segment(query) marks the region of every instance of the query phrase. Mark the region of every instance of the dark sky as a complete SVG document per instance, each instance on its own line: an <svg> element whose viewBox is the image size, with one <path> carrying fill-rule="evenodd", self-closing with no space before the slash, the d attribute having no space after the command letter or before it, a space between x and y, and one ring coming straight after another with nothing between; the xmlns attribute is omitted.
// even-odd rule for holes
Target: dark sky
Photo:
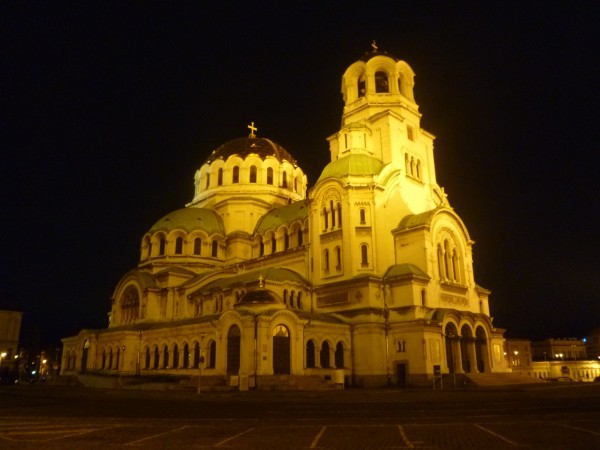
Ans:
<svg viewBox="0 0 600 450"><path fill-rule="evenodd" d="M138 262L140 237L160 217L192 200L194 174L213 149L231 139L247 135L247 123L256 122L259 136L269 137L293 153L313 184L328 161L327 137L339 129L342 111L341 74L377 40L380 48L408 62L417 74L415 89L424 128L437 136L435 151L438 179L476 242L474 252L476 282L492 291L491 308L495 326L507 328L509 337L531 338L583 336L600 323L598 219L598 165L591 151L598 146L598 2L461 2L461 6L430 2L326 2L327 6L284 6L287 2L210 2L213 6L200 6L198 2L0 2L1 221L0 282L3 296L19 301L25 313L24 333L37 326L47 343L88 328L106 327L109 300L120 277Z"/></svg>

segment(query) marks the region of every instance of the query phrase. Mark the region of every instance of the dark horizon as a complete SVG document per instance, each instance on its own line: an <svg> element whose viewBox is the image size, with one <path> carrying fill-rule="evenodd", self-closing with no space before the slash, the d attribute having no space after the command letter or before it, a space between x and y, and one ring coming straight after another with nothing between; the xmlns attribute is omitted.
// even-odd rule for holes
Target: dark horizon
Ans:
<svg viewBox="0 0 600 450"><path fill-rule="evenodd" d="M2 77L5 156L1 170L4 250L0 256L2 295L17 300L25 313L22 334L37 326L43 343L53 344L86 328L106 328L111 295L120 277L137 264L141 237L161 217L192 199L194 172L220 144L247 135L247 125L254 120L260 137L268 137L288 150L308 175L311 187L330 158L326 138L339 129L343 105L339 85L344 70L377 41L379 48L407 62L415 70L415 98L420 107L423 128L436 136L435 157L438 182L473 237L475 282L492 291L490 306L495 326L507 329L506 336L537 340L549 337L582 337L600 325L600 301L596 287L598 267L595 219L598 215L596 166L592 163L594 107L598 99L596 47L599 41L593 4L543 3L455 6L369 4L369 15L362 8L305 5L296 8L258 4L199 5L150 2L142 5L113 3L78 5L74 4L1 4L3 52Z"/></svg>

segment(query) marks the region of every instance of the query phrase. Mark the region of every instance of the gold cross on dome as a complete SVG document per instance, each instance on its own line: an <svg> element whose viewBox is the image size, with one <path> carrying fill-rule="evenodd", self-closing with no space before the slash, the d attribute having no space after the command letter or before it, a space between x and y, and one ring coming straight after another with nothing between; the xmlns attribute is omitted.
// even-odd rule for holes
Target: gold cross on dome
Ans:
<svg viewBox="0 0 600 450"><path fill-rule="evenodd" d="M371 44L373 51L374 52L376 52L378 49L378 47L375 40L373 40Z"/></svg>
<svg viewBox="0 0 600 450"><path fill-rule="evenodd" d="M262 288L264 287L264 279L261 273L259 276L259 287Z"/></svg>
<svg viewBox="0 0 600 450"><path fill-rule="evenodd" d="M252 121L250 126L249 124L247 128L251 130L250 131L249 137L251 138L255 138L256 136L255 132L258 130L257 127L254 126L254 121L253 123Z"/></svg>

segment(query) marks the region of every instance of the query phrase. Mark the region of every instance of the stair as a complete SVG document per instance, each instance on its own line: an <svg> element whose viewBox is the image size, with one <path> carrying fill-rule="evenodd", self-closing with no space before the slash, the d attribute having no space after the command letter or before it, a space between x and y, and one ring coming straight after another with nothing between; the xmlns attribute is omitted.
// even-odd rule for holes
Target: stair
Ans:
<svg viewBox="0 0 600 450"><path fill-rule="evenodd" d="M261 376L257 377L257 390L264 390L291 391L331 390L334 389L342 389L344 385L332 383L334 382L325 379L321 376L315 375L300 376L296 375L271 375L269 376Z"/></svg>
<svg viewBox="0 0 600 450"><path fill-rule="evenodd" d="M506 372L504 373L471 373L461 374L473 385L483 387L492 387L512 385L537 384L542 384L547 382L538 378L516 373Z"/></svg>

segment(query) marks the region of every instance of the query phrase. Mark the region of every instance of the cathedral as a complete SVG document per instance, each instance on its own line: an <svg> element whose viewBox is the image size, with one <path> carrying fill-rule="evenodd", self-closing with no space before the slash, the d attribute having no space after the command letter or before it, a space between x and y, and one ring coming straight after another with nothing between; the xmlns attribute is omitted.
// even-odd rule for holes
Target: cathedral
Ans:
<svg viewBox="0 0 600 450"><path fill-rule="evenodd" d="M213 150L194 175L194 196L185 206L158 219L141 238L139 264L123 275L114 290L107 329L82 330L77 336L63 338L62 375L129 375L196 379L205 386L234 386L241 390L289 388L317 383L353 386L427 386L444 375L509 371L504 353L504 330L494 327L489 310L489 291L475 283L472 253L473 239L436 180L433 135L421 128L419 108L413 95L414 73L409 64L375 48L371 49L342 74L341 90L344 102L340 129L328 137L330 160L310 189L305 174L288 149L260 134L252 122L248 136L234 139Z"/></svg>

